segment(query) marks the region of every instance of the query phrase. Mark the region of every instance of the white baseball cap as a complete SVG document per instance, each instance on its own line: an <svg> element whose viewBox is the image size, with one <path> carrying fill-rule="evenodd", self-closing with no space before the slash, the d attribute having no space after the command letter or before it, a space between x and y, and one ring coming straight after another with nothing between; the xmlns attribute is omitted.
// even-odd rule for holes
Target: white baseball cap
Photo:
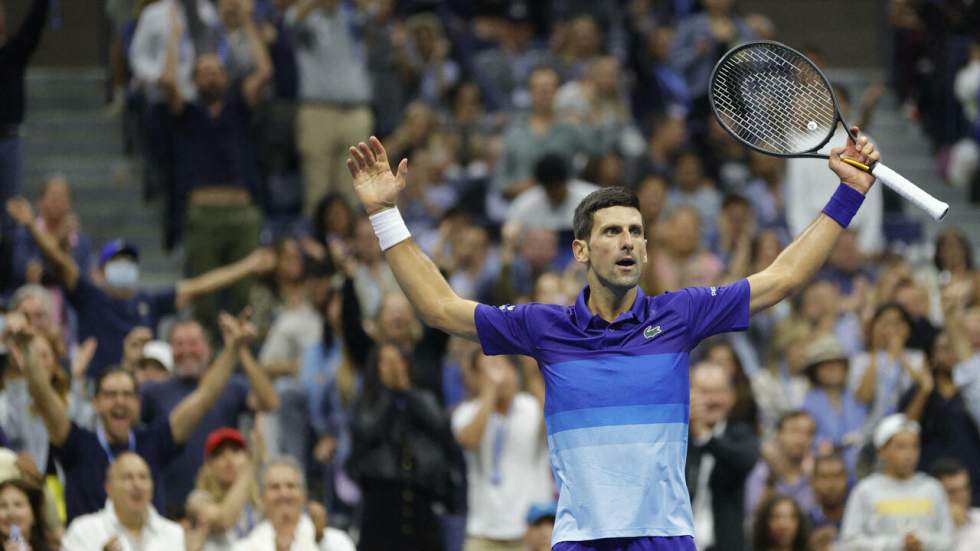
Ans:
<svg viewBox="0 0 980 551"><path fill-rule="evenodd" d="M168 372L172 372L173 368L173 357L171 348L169 344L163 341L157 340L147 342L144 346L142 359L148 359L156 361L162 365Z"/></svg>
<svg viewBox="0 0 980 551"><path fill-rule="evenodd" d="M896 413L888 416L881 420L874 431L873 438L875 449L880 449L887 444L890 439L900 432L912 432L916 434L920 433L920 427L919 423L900 413Z"/></svg>

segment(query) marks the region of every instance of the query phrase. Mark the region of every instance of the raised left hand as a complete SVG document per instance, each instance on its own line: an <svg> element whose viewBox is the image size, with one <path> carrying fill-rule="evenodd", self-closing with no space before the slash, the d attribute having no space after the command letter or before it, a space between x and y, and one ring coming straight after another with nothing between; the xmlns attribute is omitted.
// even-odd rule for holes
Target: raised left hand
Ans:
<svg viewBox="0 0 980 551"><path fill-rule="evenodd" d="M876 178L869 173L843 162L842 157L870 166L880 160L880 155L875 146L866 135L860 135L858 126L854 126L851 130L858 138L857 143L849 137L846 146L832 149L829 160L829 166L838 176L843 183L864 194L868 193Z"/></svg>

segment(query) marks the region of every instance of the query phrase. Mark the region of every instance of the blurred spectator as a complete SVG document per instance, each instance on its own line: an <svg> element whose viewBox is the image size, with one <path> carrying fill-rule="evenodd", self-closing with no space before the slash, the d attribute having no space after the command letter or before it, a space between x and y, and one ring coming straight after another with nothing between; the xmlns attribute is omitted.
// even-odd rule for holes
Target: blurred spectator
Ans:
<svg viewBox="0 0 980 551"><path fill-rule="evenodd" d="M256 526L245 540L233 547L237 551L267 551L271 549L287 549L295 551L354 551L354 544L344 532L325 525L325 518L320 525L305 512L307 506L306 483L301 469L295 461L287 457L278 457L268 462L262 475L262 498L265 520ZM313 504L309 504L312 514Z"/></svg>
<svg viewBox="0 0 980 551"><path fill-rule="evenodd" d="M597 58L603 51L603 37L595 19L591 14L583 13L568 19L557 21L552 27L549 39L549 51L544 64L553 68L562 82L573 80L581 77L589 64Z"/></svg>
<svg viewBox="0 0 980 551"><path fill-rule="evenodd" d="M415 94L420 100L433 105L444 104L447 92L457 83L460 75L460 68L450 56L451 45L438 17L432 13L419 13L408 18L405 22L405 31L408 39L401 47L416 86Z"/></svg>
<svg viewBox="0 0 980 551"><path fill-rule="evenodd" d="M293 36L299 74L301 104L296 118L296 142L301 155L304 181L304 212L311 214L321 198L328 192L339 192L354 204L354 194L346 164L348 146L363 139L372 131L373 117L370 107L372 92L366 65L366 55L363 32L367 22L360 6L348 0L299 0L286 13L286 23Z"/></svg>
<svg viewBox="0 0 980 551"><path fill-rule="evenodd" d="M234 357L224 360L241 367L244 374L230 374L226 376L204 415L186 435L181 450L168 461L163 472L163 485L156 490L162 496L166 515L172 516L181 511L194 485L194 479L205 458L208 434L221 427L236 427L240 416L255 411L260 412L273 411L279 407L280 400L268 375L259 365L248 346L241 346L231 352ZM202 326L194 320L183 320L175 323L170 330L169 340L174 360L173 377L159 383L148 384L139 390L142 408L140 417L146 426L157 426L175 415L181 405L207 385L209 377L221 358L213 359L211 346Z"/></svg>
<svg viewBox="0 0 980 551"><path fill-rule="evenodd" d="M355 290L362 316L367 317L376 317L384 294L401 291L383 255L368 217L359 217L355 223L354 236L349 247L345 244L339 241L330 248L334 264L351 279Z"/></svg>
<svg viewBox="0 0 980 551"><path fill-rule="evenodd" d="M941 483L949 500L949 507L955 531L955 545L952 549L956 551L968 551L980 547L980 509L971 507L971 483L972 479L966 468L955 460L946 458L938 460L930 465L929 473Z"/></svg>
<svg viewBox="0 0 980 551"><path fill-rule="evenodd" d="M639 162L639 172L644 175L648 174L659 175L668 179L672 179L673 161L689 139L684 117L675 113L668 113L662 116L654 117L645 155Z"/></svg>
<svg viewBox="0 0 980 551"><path fill-rule="evenodd" d="M194 277L224 265L241 260L258 246L261 213L253 204L256 170L249 126L252 111L260 101L272 73L271 63L265 46L252 19L250 5L235 8L241 12L243 33L251 50L255 66L240 82L231 81L220 57L210 53L199 55L195 62L193 77L198 96L186 96L177 84L176 75L178 55L179 22L172 20L164 71L160 81L170 112L169 128L172 135L172 164L174 176L171 204L177 205L177 216L183 219L187 274ZM194 304L196 317L212 331L216 326L218 303L216 297L203 297ZM228 310L237 311L246 305L250 281L233 283L229 291L232 300ZM244 0L226 0L237 4Z"/></svg>
<svg viewBox="0 0 980 551"><path fill-rule="evenodd" d="M938 551L951 549L954 541L954 531L947 498L942 486L935 479L916 471L919 455L919 425L900 414L894 414L883 419L875 429L873 440L882 468L858 483L848 500L841 530L842 547L847 548L889 548L909 550Z"/></svg>
<svg viewBox="0 0 980 551"><path fill-rule="evenodd" d="M258 495L256 466L262 456L262 451L255 447L250 451L243 435L233 428L223 427L213 431L207 436L205 448L205 460L196 477L194 490L187 498L186 515L196 525L205 525L209 530L207 542L204 551L230 551L235 543L245 538L259 522L261 517Z"/></svg>
<svg viewBox="0 0 980 551"><path fill-rule="evenodd" d="M525 551L550 551L552 535L555 519L557 512L557 504L553 502L545 504L534 504L529 508L525 517L525 521L528 526L527 532L524 537Z"/></svg>
<svg viewBox="0 0 980 551"><path fill-rule="evenodd" d="M576 80L569 81L560 87L555 96L555 111L559 118L587 125L596 131L602 150L624 150L633 155L641 154L643 147L643 140L637 129L633 127L631 110L618 59L613 56L603 56L595 59L588 64L581 77Z"/></svg>
<svg viewBox="0 0 980 551"><path fill-rule="evenodd" d="M650 174L643 177L637 185L635 191L640 203L640 209L648 241L652 241L653 233L657 223L666 210L666 206L669 183L663 175Z"/></svg>
<svg viewBox="0 0 980 551"><path fill-rule="evenodd" d="M506 222L518 224L525 228L545 228L556 232L572 230L572 221L575 209L584 198L598 188L593 184L570 178L569 169L566 159L561 155L549 152L536 161L534 167L534 178L537 185L524 191L514 198L507 213Z"/></svg>
<svg viewBox="0 0 980 551"><path fill-rule="evenodd" d="M927 468L941 458L952 457L962 462L972 478L980 479L980 437L977 426L968 411L963 394L954 382L954 370L957 363L955 348L948 332L942 332L933 341L929 356L928 370L923 370L915 383L902 397L899 403L899 410L912 420L919 422L922 427L920 468ZM980 498L980 487L978 493L974 498Z"/></svg>
<svg viewBox="0 0 980 551"><path fill-rule="evenodd" d="M456 490L463 482L462 473L453 467L452 460L454 444L448 422L432 392L418 388L410 375L409 359L395 345L385 345L379 350L377 368L365 371L364 390L355 408L352 422L353 452L347 468L363 491L363 507L358 548L362 551L413 549L437 551L443 548L443 540L433 506L440 503L450 511L458 511L463 504L451 502L459 494Z"/></svg>
<svg viewBox="0 0 980 551"><path fill-rule="evenodd" d="M337 193L330 193L323 197L314 212L310 236L302 241L304 253L312 257L319 262L329 262L330 246L333 241L348 241L353 238L355 222L357 218L353 209L344 195Z"/></svg>
<svg viewBox="0 0 980 551"><path fill-rule="evenodd" d="M560 80L556 72L548 68L539 68L532 72L528 81L531 98L530 114L512 123L504 134L502 156L498 160L493 182L493 191L500 194L508 201L534 185L533 174L534 163L546 153L555 153L561 155L570 163L577 155L597 152L597 144L587 127L557 120L555 115L554 100Z"/></svg>
<svg viewBox="0 0 980 551"><path fill-rule="evenodd" d="M105 497L103 470L123 451L138 452L151 466L155 486L160 487L163 468L176 456L206 412L210 409L234 369L234 358L244 339L244 329L229 315L224 322L226 347L197 389L172 411L169 417L150 427L136 427L140 406L135 378L131 373L118 369L105 370L96 381L94 405L100 419L95 430L85 429L72 422L55 390L36 364L45 346L44 338L34 334L29 326L15 329L19 344L11 349L28 380L28 387L35 405L48 429L52 452L63 468L66 482L65 495L68 519L96 511L101 507ZM157 505L163 504L162 491L152 497Z"/></svg>
<svg viewBox="0 0 980 551"><path fill-rule="evenodd" d="M757 551L807 551L810 532L808 522L800 505L792 497L784 495L774 495L762 503L755 515L753 525L753 543L752 550Z"/></svg>
<svg viewBox="0 0 980 551"><path fill-rule="evenodd" d="M702 114L708 113L707 96L709 78L715 62L729 49L739 43L752 39L753 35L741 17L735 14L734 0L704 0L704 11L681 20L677 26L670 57L672 65L685 77L695 108L695 113Z"/></svg>
<svg viewBox="0 0 980 551"><path fill-rule="evenodd" d="M139 454L129 451L120 454L104 473L105 491L108 497L104 509L80 516L70 523L60 548L64 551L89 551L93 549L140 549L148 551L181 550L198 550L200 537L199 531L185 534L180 525L161 516L152 505L154 494L154 481L149 465Z"/></svg>
<svg viewBox="0 0 980 551"><path fill-rule="evenodd" d="M509 224L503 227L500 262L501 268L498 278L495 303L502 304L518 302L517 298L530 296L538 279L545 273L555 268L558 258L558 236L556 232L543 228L530 228L524 231L520 226Z"/></svg>
<svg viewBox="0 0 980 551"><path fill-rule="evenodd" d="M159 0L148 5L141 11L129 46L128 57L134 80L141 86L153 102L163 102L164 98L160 89L161 82L167 70L167 59L171 48L167 46L172 42L176 49L173 53L174 66L171 71L169 85L178 89L182 97L190 99L195 98L194 71L198 55L214 51L217 44L218 28L220 20L213 3L207 0Z"/></svg>
<svg viewBox="0 0 980 551"><path fill-rule="evenodd" d="M778 228L783 231L787 231L784 177L786 160L780 158L752 151L749 155L749 165L751 173L751 177L744 191L745 198L751 203L758 225L763 228Z"/></svg>
<svg viewBox="0 0 980 551"><path fill-rule="evenodd" d="M163 341L149 341L143 346L142 355L137 365L135 372L138 385L141 389L148 383L158 383L170 379L173 373L173 356L170 344Z"/></svg>
<svg viewBox="0 0 980 551"><path fill-rule="evenodd" d="M719 258L702 247L700 218L696 209L690 206L678 206L671 209L654 235L650 234L648 244L653 244L646 275L648 288L654 293L666 290L673 291L692 286L706 286L718 283L723 273L724 267Z"/></svg>
<svg viewBox="0 0 980 551"><path fill-rule="evenodd" d="M833 545L838 539L849 491L847 467L842 456L837 451L829 454L819 455L814 459L811 483L815 504L807 511L813 531L810 542L815 551L831 551Z"/></svg>
<svg viewBox="0 0 980 551"><path fill-rule="evenodd" d="M38 215L33 223L43 232L49 233L55 238L62 249L73 258L83 273L90 273L91 242L88 236L80 231L78 218L73 210L71 190L65 176L57 174L50 177L44 185L37 203ZM15 236L16 244L14 254L14 277L17 284L28 283L43 284L47 286L57 286L57 278L50 263L46 261L26 228L20 228ZM61 303L63 297L58 294L59 305L55 308L57 324L62 325L64 315Z"/></svg>
<svg viewBox="0 0 980 551"><path fill-rule="evenodd" d="M511 2L505 14L505 21L496 26L495 40L497 44L478 53L474 59L473 73L477 78L491 110L510 110L527 108L531 102L526 85L533 70L542 65L545 54L534 42L534 29L530 19L528 5L521 2Z"/></svg>
<svg viewBox="0 0 980 551"><path fill-rule="evenodd" d="M815 336L824 335L832 335L837 339L838 343L849 356L855 357L866 349L862 340L863 331L857 312L843 308L847 304L841 296L840 291L836 284L826 279L816 278L806 285L798 297L798 305L796 310L800 318L807 323Z"/></svg>
<svg viewBox="0 0 980 551"><path fill-rule="evenodd" d="M488 232L485 228L469 224L461 225L454 224L451 219L444 219L439 228L439 236L434 247L434 261L447 275L447 281L459 296L475 300L489 299L499 270L499 264L495 255L491 252Z"/></svg>
<svg viewBox="0 0 980 551"><path fill-rule="evenodd" d="M4 549L28 549L32 551L48 551L55 548L49 544L51 535L45 533L42 520L44 513L45 496L41 490L33 485L17 478L0 481L0 536ZM15 528L18 538L14 537Z"/></svg>
<svg viewBox="0 0 980 551"><path fill-rule="evenodd" d="M743 422L729 421L728 417L735 402L735 392L732 379L724 367L710 363L699 363L691 368L691 398L690 435L686 473L694 515L695 537L699 549L740 551L744 548L743 537L745 481L759 457L759 448L754 427Z"/></svg>
<svg viewBox="0 0 980 551"><path fill-rule="evenodd" d="M654 118L669 113L685 113L690 110L691 100L687 83L683 75L671 65L670 51L674 36L674 28L667 25L658 25L647 28L640 22L642 18L628 17L626 22L630 37L631 68L636 79L631 96L634 116L641 131L648 136L652 130ZM642 2L633 2L632 5L642 5Z"/></svg>
<svg viewBox="0 0 980 551"><path fill-rule="evenodd" d="M745 511L749 514L755 514L756 508L773 494L786 496L804 510L811 510L815 504L808 467L815 428L814 420L804 411L798 410L785 413L777 423L775 436L761 448L762 458L751 471L746 482L745 495Z"/></svg>
<svg viewBox="0 0 980 551"><path fill-rule="evenodd" d="M811 338L811 334L807 324L797 320L787 319L777 324L770 343L769 356L765 363L765 367L752 375L751 380L753 395L758 405L762 425L767 430L775 426L777 422L785 413L801 408L810 387L810 383L805 374L806 364L805 350Z"/></svg>
<svg viewBox="0 0 980 551"><path fill-rule="evenodd" d="M256 17L254 13L254 0L219 0L216 4L221 24L221 43L219 50L230 82L237 83L245 79L259 68L262 62L257 56L252 44L251 33L252 29L262 31L257 25ZM264 48L265 40L261 40ZM272 73L270 68L270 78ZM271 59L269 63L271 68Z"/></svg>
<svg viewBox="0 0 980 551"><path fill-rule="evenodd" d="M152 292L139 289L138 249L120 238L105 244L99 253L99 270L105 281L92 282L88 275L81 272L77 263L62 251L52 236L32 225L33 216L29 203L21 197L8 202L7 209L18 222L27 227L47 260L53 264L60 277L60 284L67 292L68 299L78 314L79 341L94 336L99 344L91 366L86 373L90 379L96 379L107 367L120 361L124 337L135 327L142 326L155 330L162 317L171 314L207 294L215 292L250 275L263 273L271 269L274 259L269 251L261 249L255 250L244 259L193 278L180 280L170 289Z"/></svg>
<svg viewBox="0 0 980 551"><path fill-rule="evenodd" d="M811 388L804 400L803 409L809 413L816 423L815 442L818 454L825 454L834 449L839 449L843 454L850 473L854 472L859 451L864 442L862 431L867 415L867 408L858 401L846 385L848 367L848 358L835 338L829 334L814 338L806 348L804 361Z"/></svg>
<svg viewBox="0 0 980 551"><path fill-rule="evenodd" d="M27 64L40 41L51 3L47 0L33 0L26 16L18 29L8 35L5 4L0 4L0 200L4 205L10 199L22 194L23 169L22 162L22 145L19 128L24 118L26 101L24 78ZM6 258L13 244L9 240L15 227L6 213L0 213L0 234L3 238L0 258ZM5 275L0 275L0 280L5 281L9 275L9 266L0 266Z"/></svg>
<svg viewBox="0 0 980 551"><path fill-rule="evenodd" d="M867 406L869 411L866 423L868 427L876 426L879 420L897 411L900 397L916 383L928 376L923 353L910 350L906 346L912 329L911 318L905 310L896 303L886 303L878 306L865 331L868 350L851 358L848 385L857 400Z"/></svg>
<svg viewBox="0 0 980 551"><path fill-rule="evenodd" d="M716 216L722 205L722 197L712 181L705 176L700 156L693 149L677 152L672 162L672 174L675 187L668 193L668 206L672 207L681 206L689 206L695 209L699 215L702 236L711 235L715 228L714 224Z"/></svg>
<svg viewBox="0 0 980 551"><path fill-rule="evenodd" d="M457 441L465 450L468 483L467 534L466 551L477 551L489 549L520 551L524 549L522 538L528 530L523 513L534 503L544 501L553 495L543 417L544 386L534 362L524 372L527 382L527 391L520 391L517 369L510 358L498 356L488 357L477 351L472 354L467 370L479 394L459 405L452 415L452 427Z"/></svg>
<svg viewBox="0 0 980 551"><path fill-rule="evenodd" d="M723 366L727 371L732 380L735 391L735 402L728 416L729 420L744 422L753 427L759 427L759 412L746 369L741 358L732 342L725 337L719 337L703 341L700 346L704 353L702 358L706 361Z"/></svg>

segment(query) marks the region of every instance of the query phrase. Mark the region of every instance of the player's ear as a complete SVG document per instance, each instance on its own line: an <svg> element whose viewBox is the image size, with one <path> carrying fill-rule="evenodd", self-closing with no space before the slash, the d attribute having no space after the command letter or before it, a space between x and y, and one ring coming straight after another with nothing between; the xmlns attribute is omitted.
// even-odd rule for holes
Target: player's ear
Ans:
<svg viewBox="0 0 980 551"><path fill-rule="evenodd" d="M576 261L587 264L589 260L589 246L587 241L577 239L572 242L573 255Z"/></svg>

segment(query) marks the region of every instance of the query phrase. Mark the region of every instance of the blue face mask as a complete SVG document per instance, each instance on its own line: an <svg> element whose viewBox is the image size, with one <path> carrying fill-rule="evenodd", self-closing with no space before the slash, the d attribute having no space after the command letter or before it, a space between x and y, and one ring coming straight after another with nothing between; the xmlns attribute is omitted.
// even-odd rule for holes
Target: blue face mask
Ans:
<svg viewBox="0 0 980 551"><path fill-rule="evenodd" d="M133 290L137 288L139 277L139 270L137 264L130 260L121 259L111 261L105 265L104 270L106 283L113 288L124 290Z"/></svg>

